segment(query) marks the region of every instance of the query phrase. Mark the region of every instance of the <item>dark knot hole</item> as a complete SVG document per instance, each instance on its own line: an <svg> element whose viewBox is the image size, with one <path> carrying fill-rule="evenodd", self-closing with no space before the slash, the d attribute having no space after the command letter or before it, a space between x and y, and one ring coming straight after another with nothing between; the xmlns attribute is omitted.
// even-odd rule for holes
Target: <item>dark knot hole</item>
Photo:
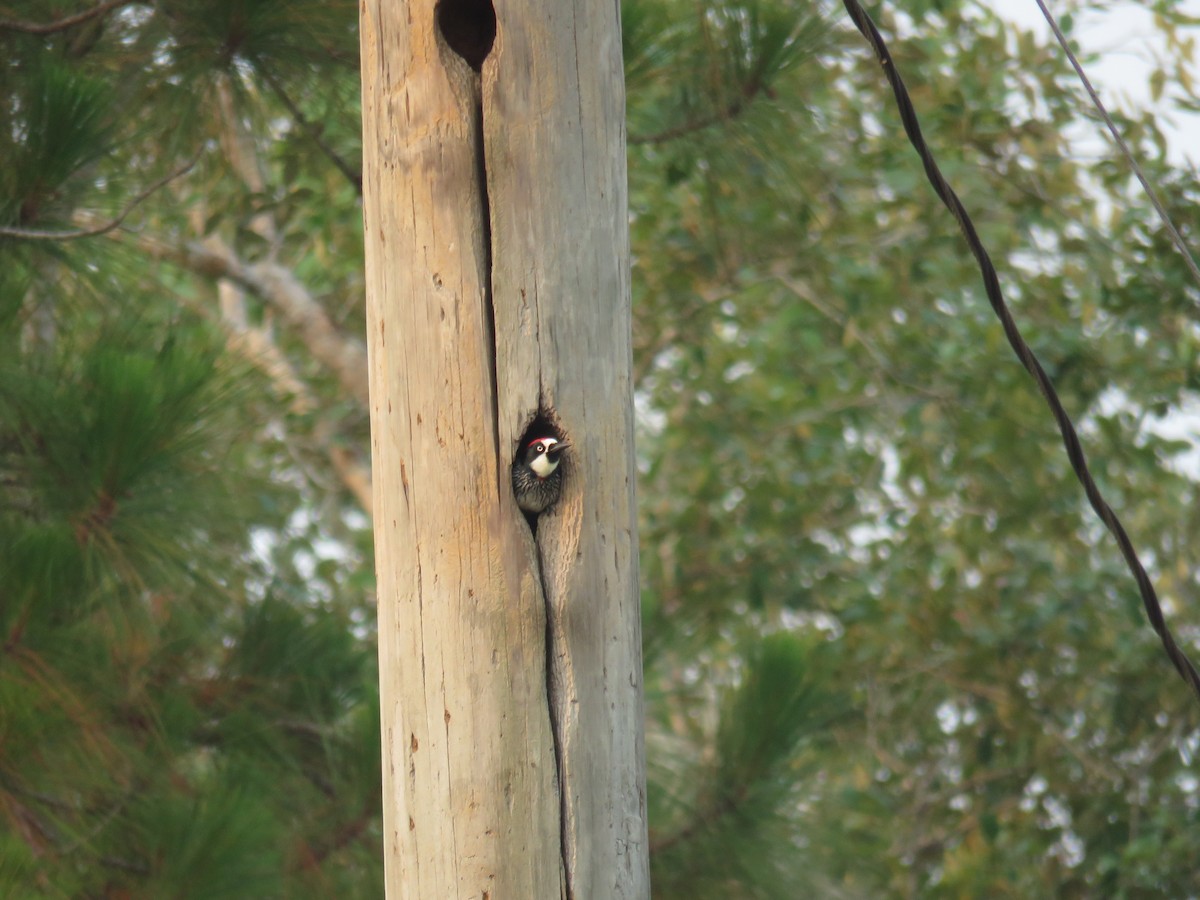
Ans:
<svg viewBox="0 0 1200 900"><path fill-rule="evenodd" d="M435 11L437 24L448 46L468 63L476 72L480 72L483 62L491 50L495 39L497 25L495 12L491 0L440 0Z"/></svg>

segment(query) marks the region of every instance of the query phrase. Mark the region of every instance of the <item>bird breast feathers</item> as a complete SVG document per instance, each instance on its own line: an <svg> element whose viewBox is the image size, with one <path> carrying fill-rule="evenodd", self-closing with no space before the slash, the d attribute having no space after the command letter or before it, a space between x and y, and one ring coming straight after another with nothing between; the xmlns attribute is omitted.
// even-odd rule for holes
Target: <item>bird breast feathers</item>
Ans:
<svg viewBox="0 0 1200 900"><path fill-rule="evenodd" d="M559 465L559 461L550 459L549 454L540 454L530 463L530 467L537 476L541 478L545 478L551 475Z"/></svg>

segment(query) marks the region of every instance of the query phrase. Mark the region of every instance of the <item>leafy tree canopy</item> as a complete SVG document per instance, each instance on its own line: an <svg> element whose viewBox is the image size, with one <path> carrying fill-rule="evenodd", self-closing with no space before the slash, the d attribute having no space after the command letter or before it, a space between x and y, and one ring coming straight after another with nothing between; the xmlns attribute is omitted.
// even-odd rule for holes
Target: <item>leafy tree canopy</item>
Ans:
<svg viewBox="0 0 1200 900"><path fill-rule="evenodd" d="M652 862L658 897L1183 896L1200 891L1200 715L1159 651L1116 550L1087 512L1035 388L1009 354L954 225L925 186L875 62L835 5L766 1L626 0L622 8L627 81ZM380 828L362 301L356 5L345 0L15 0L0 8L0 766L0 894L17 897L380 897ZM1198 499L1186 443L1164 436L1200 390L1199 292L1115 154L1080 150L1076 136L1088 116L1060 53L973 2L911 0L872 8L912 89L933 148L999 265L1007 296L1080 425L1101 482L1143 553L1183 643L1196 651ZM1197 173L1170 166L1158 122L1135 112L1120 123L1193 247L1200 224ZM1164 1L1154 11L1170 52L1152 80L1196 108L1183 4Z"/></svg>

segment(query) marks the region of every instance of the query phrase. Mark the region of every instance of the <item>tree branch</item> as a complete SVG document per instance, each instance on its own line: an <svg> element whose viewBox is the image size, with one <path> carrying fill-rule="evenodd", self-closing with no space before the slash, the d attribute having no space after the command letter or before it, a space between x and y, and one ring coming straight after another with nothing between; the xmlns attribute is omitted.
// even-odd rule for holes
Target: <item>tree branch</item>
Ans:
<svg viewBox="0 0 1200 900"><path fill-rule="evenodd" d="M211 240L205 244L192 242L181 246L169 245L153 239L140 237L135 239L140 248L155 258L169 260L207 278L227 278L252 292L280 313L296 331L313 356L333 373L342 387L366 410L368 403L366 348L363 342L343 335L328 317L320 305L289 269L275 262L247 263L238 258L230 248Z"/></svg>
<svg viewBox="0 0 1200 900"><path fill-rule="evenodd" d="M264 267L282 269L276 264L248 265L240 261L228 248L194 244L180 248L146 237L135 237L137 246L153 258L170 261L204 277L227 280L251 292L282 313L289 322L300 327L300 337L316 358L331 368L344 388L366 409L366 352L361 343L340 335L313 298L288 273L292 291L272 293L268 279L254 277L252 270ZM308 413L320 406L319 401L266 331L224 315L217 316L207 309L185 300L199 314L215 319L225 332L228 347L264 373L281 393L292 397L292 411L298 414ZM372 492L370 468L362 463L354 453L334 442L330 428L318 426L314 434L315 443L323 450L342 485L352 494L368 517L372 516Z"/></svg>
<svg viewBox="0 0 1200 900"><path fill-rule="evenodd" d="M378 817L378 813L367 806L353 819L344 823L333 832L327 840L318 845L305 843L301 849L301 858L298 864L299 871L311 871L318 868L330 855L360 839L370 826Z"/></svg>
<svg viewBox="0 0 1200 900"><path fill-rule="evenodd" d="M651 854L659 853L692 839L703 829L715 829L720 821L736 812L748 796L748 787L742 784L734 792L718 793L706 807L694 810L690 821L677 831L665 836L660 836L652 830L649 839L649 846Z"/></svg>
<svg viewBox="0 0 1200 900"><path fill-rule="evenodd" d="M109 0L83 12L45 23L28 22L8 20L0 20L0 30L12 31L22 33L44 35L66 30L76 25L106 14L123 6L130 5L140 0Z"/></svg>
<svg viewBox="0 0 1200 900"><path fill-rule="evenodd" d="M320 128L309 120L284 90L282 86L264 66L256 65L256 69L298 125L352 185L358 194L362 194L362 173L353 169L323 138Z"/></svg>
<svg viewBox="0 0 1200 900"><path fill-rule="evenodd" d="M643 135L629 134L626 141L630 145L650 145L664 143L714 126L732 121L744 113L758 95L765 92L767 86L759 79L755 78L742 87L741 94L719 109L711 113L650 134Z"/></svg>
<svg viewBox="0 0 1200 900"><path fill-rule="evenodd" d="M190 171L198 161L203 152L203 147L185 165L152 183L135 197L116 217L100 225L71 231L50 231L7 226L0 226L0 237L10 237L23 240L43 240L64 241L103 235L118 228L134 209L156 192L172 181Z"/></svg>

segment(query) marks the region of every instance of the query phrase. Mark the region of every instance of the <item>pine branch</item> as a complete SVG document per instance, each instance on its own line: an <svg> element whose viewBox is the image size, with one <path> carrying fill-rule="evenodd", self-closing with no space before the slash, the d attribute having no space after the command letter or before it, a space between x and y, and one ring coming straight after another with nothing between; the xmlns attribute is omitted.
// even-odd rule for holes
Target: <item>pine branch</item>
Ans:
<svg viewBox="0 0 1200 900"><path fill-rule="evenodd" d="M317 846L306 843L302 849L302 857L298 867L300 871L310 871L319 867L330 855L360 839L379 814L369 807L364 809L353 819L344 823L331 834L328 840Z"/></svg>
<svg viewBox="0 0 1200 900"><path fill-rule="evenodd" d="M740 94L723 107L711 113L647 135L629 135L626 142L630 145L654 145L668 142L711 127L733 121L745 112L760 94L769 93L766 86L761 79L755 78L745 84Z"/></svg>
<svg viewBox="0 0 1200 900"><path fill-rule="evenodd" d="M326 314L319 303L289 269L275 262L245 263L229 247L212 240L205 244L191 243L181 246L169 245L151 238L136 238L136 244L154 258L169 260L207 278L227 278L252 292L278 311L294 327L314 358L326 366L335 376L343 388L365 409L368 403L366 348L360 340L343 335Z"/></svg>
<svg viewBox="0 0 1200 900"><path fill-rule="evenodd" d="M139 875L147 875L151 872L150 866L143 862L125 859L113 856L104 856L99 858L99 862L103 865L107 867Z"/></svg>
<svg viewBox="0 0 1200 900"><path fill-rule="evenodd" d="M294 415L305 416L320 408L320 400L299 375L290 361L276 343L268 329L253 327L235 317L218 314L196 299L180 295L180 301L197 315L212 322L224 332L226 348L243 359L267 377L281 397L290 398L289 409ZM362 464L355 453L335 443L333 426L327 421L319 422L313 433L313 440L318 449L324 453L342 486L350 492L369 518L372 514L372 490L369 466Z"/></svg>
<svg viewBox="0 0 1200 900"><path fill-rule="evenodd" d="M5 226L0 226L0 237L8 237L24 240L39 240L64 241L104 235L118 228L124 221L138 206L163 187L190 171L198 161L203 152L202 148L185 165L152 183L132 199L116 217L100 225L71 231L52 231Z"/></svg>
<svg viewBox="0 0 1200 900"><path fill-rule="evenodd" d="M362 194L362 174L351 167L323 138L320 127L309 120L286 92L283 87L263 65L256 65L256 69L284 106L297 124L353 186L358 194Z"/></svg>
<svg viewBox="0 0 1200 900"><path fill-rule="evenodd" d="M229 248L190 244L183 248L169 246L151 238L137 237L137 246L154 258L169 260L207 278L225 278L252 292L284 314L286 320L299 327L301 338L317 360L327 365L364 411L367 407L366 351L359 341L337 334L337 329L298 281L276 263L247 264L239 261ZM294 411L302 413L317 408L319 401L302 380L266 331L249 327L223 316L218 319L227 336L227 346L266 374L282 393L292 395ZM328 428L318 428L314 436L343 486L353 495L364 512L371 517L373 505L370 469L349 450L335 444ZM274 273L274 277L263 277L263 272Z"/></svg>
<svg viewBox="0 0 1200 900"><path fill-rule="evenodd" d="M45 35L67 30L74 26L106 14L116 9L139 2L139 0L109 0L81 13L44 23L29 22L9 20L0 20L0 31L11 31L28 34Z"/></svg>
<svg viewBox="0 0 1200 900"><path fill-rule="evenodd" d="M704 808L696 810L691 820L679 830L664 837L658 838L651 832L649 844L650 853L654 855L688 841L705 829L715 830L724 819L736 813L742 804L748 799L749 787L742 784L736 791L719 792L711 803Z"/></svg>

